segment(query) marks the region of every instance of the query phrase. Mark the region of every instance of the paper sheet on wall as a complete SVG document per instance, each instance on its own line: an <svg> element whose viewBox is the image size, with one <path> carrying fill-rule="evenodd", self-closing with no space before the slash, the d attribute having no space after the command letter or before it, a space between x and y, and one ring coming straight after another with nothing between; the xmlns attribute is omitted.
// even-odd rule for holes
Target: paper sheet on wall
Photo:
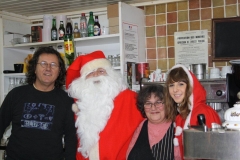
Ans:
<svg viewBox="0 0 240 160"><path fill-rule="evenodd" d="M208 65L208 35L207 30L195 30L193 31L176 32L174 33L175 51L175 64L179 64L180 63L186 66L187 68L189 65L190 64L195 64L206 63L207 67Z"/></svg>
<svg viewBox="0 0 240 160"><path fill-rule="evenodd" d="M136 25L124 22L122 23L123 27L123 45L125 58L125 62L138 62L138 26Z"/></svg>

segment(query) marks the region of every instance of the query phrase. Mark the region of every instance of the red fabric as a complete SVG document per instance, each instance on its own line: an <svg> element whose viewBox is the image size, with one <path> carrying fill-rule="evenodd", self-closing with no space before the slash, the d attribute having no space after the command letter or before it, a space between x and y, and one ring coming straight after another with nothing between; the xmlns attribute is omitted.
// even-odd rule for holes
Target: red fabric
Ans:
<svg viewBox="0 0 240 160"><path fill-rule="evenodd" d="M122 92L115 98L114 103L114 108L106 126L102 132L100 134L99 146L100 160L125 160L126 158L126 152L133 134L135 130L140 123L143 119L143 118L140 113L137 109L136 104L136 93L127 89ZM88 160L84 158L83 158L81 154L78 151L76 159L79 160Z"/></svg>
<svg viewBox="0 0 240 160"><path fill-rule="evenodd" d="M190 74L193 80L193 102L191 108L192 112L191 114L190 121L188 122L179 115L177 116L175 121L176 125L176 126L180 126L183 130L184 128L185 123L189 123L191 125L198 125L197 116L199 114L204 114L206 119L206 124L208 128L211 128L211 123L216 123L221 124L221 121L216 111L206 104L206 92L204 88L195 76L195 75L188 71ZM183 149L183 131L182 134L178 136L174 136L178 139L180 151L183 159L184 150Z"/></svg>
<svg viewBox="0 0 240 160"><path fill-rule="evenodd" d="M93 52L85 55L81 55L75 59L73 63L71 64L67 70L66 82L66 86L68 89L68 85L76 78L80 77L80 71L83 66L87 63L93 60L101 58L105 58L105 56L103 52L101 51L95 51Z"/></svg>
<svg viewBox="0 0 240 160"><path fill-rule="evenodd" d="M122 92L115 98L114 103L114 108L111 114L111 116L104 130L100 134L99 146L100 154L100 160L121 160L126 159L126 152L131 139L133 134L135 130L139 124L143 119L141 115L136 106L136 93L127 89ZM105 58L103 52L99 51L94 52L86 55L80 56L70 65L67 71L66 84L67 89L69 85L76 77L77 79L80 75L80 71L83 65L92 60L100 58ZM76 160L88 160L83 158L79 151L76 156Z"/></svg>

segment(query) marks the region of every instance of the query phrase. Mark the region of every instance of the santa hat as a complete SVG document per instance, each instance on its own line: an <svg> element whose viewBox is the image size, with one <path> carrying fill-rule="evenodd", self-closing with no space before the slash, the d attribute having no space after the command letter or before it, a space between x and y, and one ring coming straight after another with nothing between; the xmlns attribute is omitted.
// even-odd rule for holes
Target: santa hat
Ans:
<svg viewBox="0 0 240 160"><path fill-rule="evenodd" d="M106 69L111 68L111 64L106 58L103 52L101 51L95 51L93 52L85 55L81 55L77 57L67 70L66 82L66 86L68 89L69 84L75 79L81 76L85 76L89 73L96 69L101 68Z"/></svg>

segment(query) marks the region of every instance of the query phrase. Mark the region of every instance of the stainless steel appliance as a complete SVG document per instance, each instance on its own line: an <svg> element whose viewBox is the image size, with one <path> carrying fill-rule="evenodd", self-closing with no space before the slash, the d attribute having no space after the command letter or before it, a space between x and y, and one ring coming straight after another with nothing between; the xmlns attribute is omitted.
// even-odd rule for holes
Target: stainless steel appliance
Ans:
<svg viewBox="0 0 240 160"><path fill-rule="evenodd" d="M240 92L240 60L233 60L229 62L232 64L232 71L231 75L229 72L226 76L226 81L227 87L229 91L227 94L227 99L229 107L233 107L233 103L234 104L238 101L239 101L238 97L237 96L238 92Z"/></svg>

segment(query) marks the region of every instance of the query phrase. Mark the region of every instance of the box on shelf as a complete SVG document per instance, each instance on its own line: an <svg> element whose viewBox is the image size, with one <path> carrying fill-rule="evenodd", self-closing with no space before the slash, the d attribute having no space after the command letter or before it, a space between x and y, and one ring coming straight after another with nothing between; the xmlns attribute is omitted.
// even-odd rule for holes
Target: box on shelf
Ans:
<svg viewBox="0 0 240 160"><path fill-rule="evenodd" d="M110 26L109 29L109 34L115 34L119 33L119 26Z"/></svg>
<svg viewBox="0 0 240 160"><path fill-rule="evenodd" d="M119 17L112 17L114 18L110 18L108 19L109 23L109 26L119 26Z"/></svg>
<svg viewBox="0 0 240 160"><path fill-rule="evenodd" d="M118 11L119 13L118 6L118 2L117 4L113 4L107 5L107 17L109 18L118 17L119 16Z"/></svg>
<svg viewBox="0 0 240 160"><path fill-rule="evenodd" d="M4 37L4 45L11 45L12 44L11 41L15 38L20 38L24 36L21 34L13 33L15 34L5 34Z"/></svg>
<svg viewBox="0 0 240 160"><path fill-rule="evenodd" d="M31 28L32 42L42 42L42 26L32 26Z"/></svg>

